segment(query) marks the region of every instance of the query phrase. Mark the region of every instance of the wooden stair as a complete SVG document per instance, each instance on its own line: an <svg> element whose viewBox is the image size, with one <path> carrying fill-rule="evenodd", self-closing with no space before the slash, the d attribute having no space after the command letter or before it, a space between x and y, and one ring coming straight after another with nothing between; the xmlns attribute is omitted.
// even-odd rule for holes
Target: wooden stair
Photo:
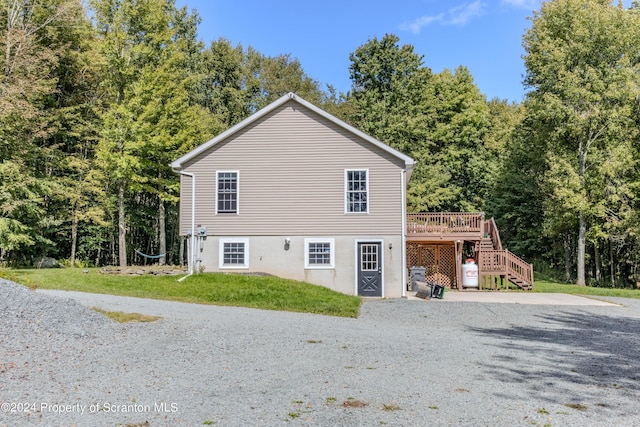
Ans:
<svg viewBox="0 0 640 427"><path fill-rule="evenodd" d="M494 247L494 245L493 241L489 238L484 238L480 241L479 250L482 251L492 251L498 249Z"/></svg>
<svg viewBox="0 0 640 427"><path fill-rule="evenodd" d="M486 220L484 226L484 234L477 248L478 254L478 260L480 288L498 289L502 287L508 288L510 282L522 290L532 290L534 285L533 274L533 266L509 251L502 248L500 237L494 220L492 217L490 220Z"/></svg>

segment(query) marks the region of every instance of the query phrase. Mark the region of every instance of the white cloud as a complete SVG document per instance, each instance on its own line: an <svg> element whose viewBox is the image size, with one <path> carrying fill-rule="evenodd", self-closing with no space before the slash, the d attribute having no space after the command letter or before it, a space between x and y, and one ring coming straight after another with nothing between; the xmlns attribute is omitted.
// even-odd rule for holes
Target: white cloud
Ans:
<svg viewBox="0 0 640 427"><path fill-rule="evenodd" d="M502 5L503 4L521 8L530 9L534 9L540 6L541 0L501 0Z"/></svg>
<svg viewBox="0 0 640 427"><path fill-rule="evenodd" d="M485 4L480 1L481 0L477 0L472 3L459 6L453 8L449 10L449 18L447 21L448 24L459 25L464 25L468 23L470 19L475 17L480 16L484 13Z"/></svg>
<svg viewBox="0 0 640 427"><path fill-rule="evenodd" d="M485 5L481 0L477 0L471 3L467 3L451 8L446 13L441 13L437 15L426 15L418 18L413 21L404 23L399 26L401 30L411 32L415 34L419 34L423 28L433 23L438 22L444 25L465 25L473 18L484 14ZM526 1L524 0L502 0L505 1Z"/></svg>
<svg viewBox="0 0 640 427"><path fill-rule="evenodd" d="M442 21L444 15L442 14L432 16L423 16L418 18L412 22L406 23L401 24L400 29L405 31L409 31L415 34L419 34L422 28L436 21Z"/></svg>

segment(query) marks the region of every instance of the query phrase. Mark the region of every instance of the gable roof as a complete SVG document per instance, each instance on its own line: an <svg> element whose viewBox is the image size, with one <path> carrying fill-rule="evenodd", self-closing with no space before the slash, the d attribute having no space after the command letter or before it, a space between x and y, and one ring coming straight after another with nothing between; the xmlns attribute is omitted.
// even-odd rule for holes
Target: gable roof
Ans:
<svg viewBox="0 0 640 427"><path fill-rule="evenodd" d="M410 174L415 164L414 160L384 143L370 136L310 103L293 93L289 92L277 100L233 126L212 139L202 144L173 162L169 165L175 170L179 170L183 168L184 164L229 137L256 121L270 113L289 101L293 101L309 109L337 125L403 161L407 170Z"/></svg>

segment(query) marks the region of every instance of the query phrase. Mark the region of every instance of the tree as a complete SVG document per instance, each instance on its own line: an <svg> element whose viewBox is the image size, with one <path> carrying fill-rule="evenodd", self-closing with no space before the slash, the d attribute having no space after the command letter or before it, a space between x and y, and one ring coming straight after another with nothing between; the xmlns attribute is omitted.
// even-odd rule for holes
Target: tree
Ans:
<svg viewBox="0 0 640 427"><path fill-rule="evenodd" d="M528 106L537 122L535 129L540 135L537 140L547 139L550 143L547 160L550 171L544 184L549 198L547 217L550 222L565 217L565 227L571 227L570 213L577 224L577 284L586 285L585 259L588 224L598 219L598 189L603 187L604 154L633 140L637 131L633 109L640 80L637 55L640 50L640 27L639 14L619 6L611 6L609 0L557 0L543 3L541 10L534 13L531 29L524 36L526 74L525 83L531 90L527 95ZM625 149L619 156L628 157L632 154Z"/></svg>
<svg viewBox="0 0 640 427"><path fill-rule="evenodd" d="M28 253L26 248L32 246L41 254L55 246L54 238L63 219L57 203L65 194L57 175L61 153L59 135L73 133L58 119L71 117L70 111L64 113L58 100L65 98L71 90L67 84L71 80L65 79L75 55L82 55L74 44L82 30L77 28L87 28L87 21L80 1L52 0L39 2L9 0L4 2L0 11L0 122L0 224L0 258L4 258L10 251L20 249L26 263ZM63 106L73 110L76 99ZM62 21L68 25L59 25Z"/></svg>
<svg viewBox="0 0 640 427"><path fill-rule="evenodd" d="M524 115L527 107L521 106L515 117L500 120L494 117L494 121L511 122L502 132L506 132L497 175L492 190L492 196L487 201L487 213L495 218L500 231L502 241L513 251L528 259L539 259L549 255L550 251L543 239L543 199L540 181L547 169L544 159L546 151L545 140L537 141L531 139L536 136L534 130L535 122Z"/></svg>
<svg viewBox="0 0 640 427"><path fill-rule="evenodd" d="M416 165L407 192L409 210L416 211L445 210L478 210L482 208L490 185L489 177L497 160L497 152L484 143L491 126L491 116L485 98L478 90L468 69L459 66L454 72L447 70L435 75L423 63L423 57L415 53L412 45L399 45L398 36L386 35L381 39L373 38L350 54L352 89L346 100L347 106L344 110L347 120L362 130L415 159Z"/></svg>
<svg viewBox="0 0 640 427"><path fill-rule="evenodd" d="M137 147L136 157L140 158L140 173L144 178L138 190L157 197L158 249L160 254L167 254L166 219L166 203L174 205L179 201L179 187L176 175L168 165L171 161L194 148L197 144L207 140L212 136L211 130L220 126L207 111L198 105L190 105L186 83L188 79L182 51L170 49L165 50L166 56L158 67L148 66L143 69L139 81L134 85L132 95L125 105L136 117L132 132L133 147ZM165 265L167 256L163 255L159 260L160 265Z"/></svg>
<svg viewBox="0 0 640 427"><path fill-rule="evenodd" d="M433 142L428 136L428 127L433 118L424 114L427 98L427 85L432 77L431 70L423 65L423 57L415 53L412 45L399 45L399 37L388 34L381 39L374 38L369 40L350 54L350 68L351 90L347 95L345 104L342 108L346 120L364 132L388 144L392 147L414 158L417 163L408 188L408 208L414 211L426 211L440 205L448 196L446 192L442 191L450 177L444 168L432 164L429 159L429 154L433 148Z"/></svg>
<svg viewBox="0 0 640 427"><path fill-rule="evenodd" d="M103 88L108 95L107 108L100 114L103 122L97 154L99 164L109 182L109 188L116 199L118 214L118 259L121 266L127 266L127 195L153 190L156 195L164 193L158 186L158 181L166 180L167 153L157 158L157 153L185 143L184 138L172 139L190 126L199 129L191 111L189 120L182 121L181 112L189 108L189 98L184 81L189 72L197 70L200 45L195 39L198 16L177 10L173 0L95 0L93 3L100 40L100 50L104 59L102 68ZM161 171L148 169L150 160L162 161ZM160 196L158 208L159 215L164 216L164 199ZM159 234L164 232L164 217L159 221ZM137 194L139 203L147 198Z"/></svg>
<svg viewBox="0 0 640 427"><path fill-rule="evenodd" d="M201 59L196 72L189 82L190 92L196 103L206 109L219 120L220 126L211 131L218 133L242 120L251 114L250 102L259 88L259 82L256 76L246 72L246 54L241 45L233 47L229 41L224 39L220 39L212 42L208 48L202 52Z"/></svg>
<svg viewBox="0 0 640 427"><path fill-rule="evenodd" d="M426 161L429 168L443 167L450 179L440 189L447 193L447 198L442 200L436 209L452 211L482 211L492 183L491 179L495 171L500 148L487 145L492 124L490 111L485 98L476 86L467 67L459 66L454 73L447 69L438 74L434 75L427 86L427 98L423 112L429 119L427 137L432 143Z"/></svg>
<svg viewBox="0 0 640 427"><path fill-rule="evenodd" d="M298 59L294 58L289 54L283 54L272 57L265 56L254 49L250 47L247 51L243 70L247 93L250 97L249 102L249 108L251 112L257 111L289 92L294 92L315 105L321 105L324 95L318 82L306 74Z"/></svg>

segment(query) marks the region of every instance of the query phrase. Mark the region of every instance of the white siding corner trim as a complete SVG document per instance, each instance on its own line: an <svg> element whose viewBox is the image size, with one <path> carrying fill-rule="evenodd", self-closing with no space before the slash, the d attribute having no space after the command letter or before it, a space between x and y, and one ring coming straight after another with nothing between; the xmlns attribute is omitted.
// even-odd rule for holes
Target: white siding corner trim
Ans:
<svg viewBox="0 0 640 427"><path fill-rule="evenodd" d="M249 238L220 238L219 243L219 269L245 269L249 268Z"/></svg>
<svg viewBox="0 0 640 427"><path fill-rule="evenodd" d="M406 241L406 232L407 228L406 223L406 202L407 198L406 194L407 178L407 174L406 170L401 170L401 183L402 205L401 209L402 213L402 234L401 232L402 240L401 251L402 275L401 284L402 288L401 295L403 298L406 297L407 283L408 273L407 269L406 250L407 246Z"/></svg>
<svg viewBox="0 0 640 427"><path fill-rule="evenodd" d="M305 238L304 243L305 269L335 269L335 238L319 238Z"/></svg>

